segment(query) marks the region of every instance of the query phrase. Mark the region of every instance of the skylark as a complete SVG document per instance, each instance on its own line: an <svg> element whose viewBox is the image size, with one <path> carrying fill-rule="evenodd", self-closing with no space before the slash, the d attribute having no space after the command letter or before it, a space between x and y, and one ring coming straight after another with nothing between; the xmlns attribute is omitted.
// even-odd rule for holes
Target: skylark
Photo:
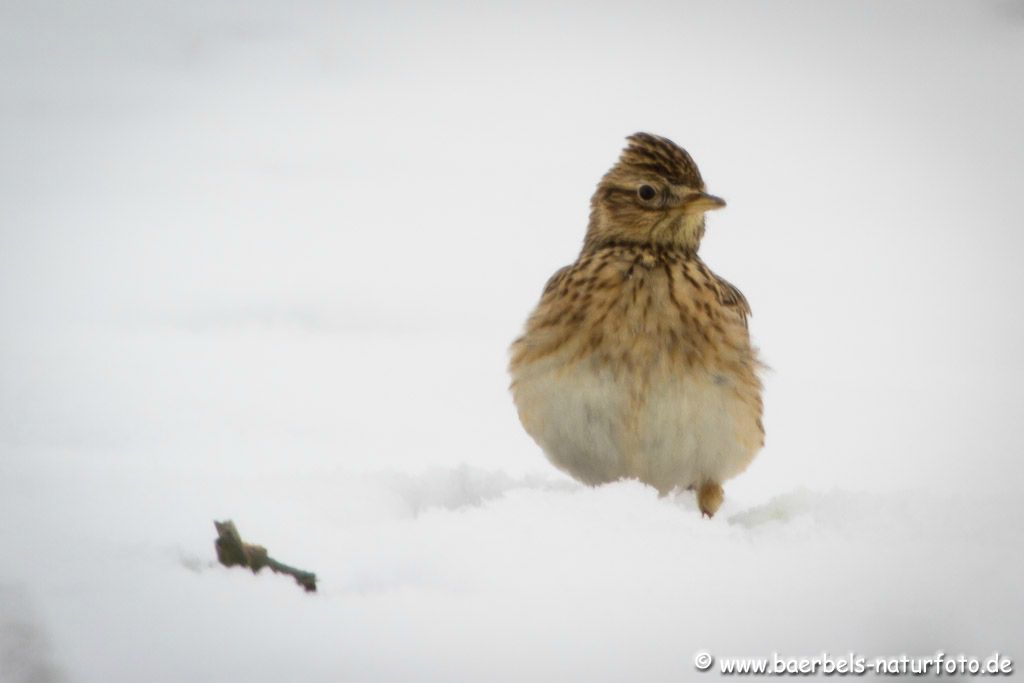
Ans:
<svg viewBox="0 0 1024 683"><path fill-rule="evenodd" d="M676 488L696 490L700 511L710 518L723 502L722 482L744 471L764 442L759 360L747 334L750 308L741 291L711 271L697 255L705 229L705 212L726 206L723 200L707 193L700 173L688 153L666 138L638 132L599 184L591 200L590 220L583 247L576 262L557 271L546 284L540 301L511 350L512 393L522 424L555 465L583 483L593 485L634 477L666 494Z"/></svg>

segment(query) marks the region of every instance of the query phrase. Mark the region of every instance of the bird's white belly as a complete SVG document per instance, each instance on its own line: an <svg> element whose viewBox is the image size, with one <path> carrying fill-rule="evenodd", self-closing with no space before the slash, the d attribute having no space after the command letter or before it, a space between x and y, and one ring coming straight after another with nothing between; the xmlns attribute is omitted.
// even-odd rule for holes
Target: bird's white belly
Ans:
<svg viewBox="0 0 1024 683"><path fill-rule="evenodd" d="M653 373L643 392L637 391L627 378L585 362L565 366L541 362L517 378L512 392L524 426L554 464L583 482L597 484L633 476L665 492L709 482L720 483L740 473L755 455L751 435L757 429L757 414L743 402L725 379L708 373L666 374Z"/></svg>

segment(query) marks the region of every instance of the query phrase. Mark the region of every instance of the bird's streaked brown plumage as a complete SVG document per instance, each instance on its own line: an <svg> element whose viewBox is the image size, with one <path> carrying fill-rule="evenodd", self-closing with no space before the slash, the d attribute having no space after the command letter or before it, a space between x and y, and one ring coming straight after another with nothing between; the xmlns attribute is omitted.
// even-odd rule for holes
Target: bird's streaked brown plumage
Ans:
<svg viewBox="0 0 1024 683"><path fill-rule="evenodd" d="M748 336L749 303L736 287L713 273L697 255L704 228L704 211L725 206L723 201L705 192L704 182L690 155L667 139L638 132L596 189L591 202L591 216L582 252L575 263L558 271L548 282L522 336L514 342L511 351L512 392L522 423L554 464L585 483L598 484L624 477L634 477L666 493L677 487L697 489L701 510L710 517L722 500L721 483L744 469L763 444L760 364Z"/></svg>

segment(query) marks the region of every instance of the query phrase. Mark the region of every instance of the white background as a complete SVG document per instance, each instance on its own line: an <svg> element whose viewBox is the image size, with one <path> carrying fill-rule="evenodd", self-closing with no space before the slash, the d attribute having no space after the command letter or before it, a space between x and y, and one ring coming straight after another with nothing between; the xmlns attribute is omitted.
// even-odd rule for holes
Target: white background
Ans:
<svg viewBox="0 0 1024 683"><path fill-rule="evenodd" d="M1024 140L1024 6L1011 0L595 3L239 3L3 2L0 18L0 681L690 680L696 650L722 655L958 653L1024 656L1023 521L1024 320L1020 312ZM766 362L767 446L747 472L726 485L726 505L712 522L701 520L689 493L665 499L632 481L586 490L554 470L519 426L507 391L506 350L553 270L575 259L586 224L589 194L633 131L662 133L688 149L727 208L710 216L702 257L749 297L752 332ZM286 578L214 567L212 519L229 518L280 559L318 572L322 592L307 597Z"/></svg>

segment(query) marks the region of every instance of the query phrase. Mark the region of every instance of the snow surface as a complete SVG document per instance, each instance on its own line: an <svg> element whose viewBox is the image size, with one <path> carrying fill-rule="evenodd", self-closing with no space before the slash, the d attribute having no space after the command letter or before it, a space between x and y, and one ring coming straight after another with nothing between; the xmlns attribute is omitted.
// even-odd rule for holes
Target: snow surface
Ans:
<svg viewBox="0 0 1024 683"><path fill-rule="evenodd" d="M1019 3L912 1L522 4L144 2L0 4L0 601L0 682L694 680L693 654L948 653L1024 655L1023 381L1021 180L1024 175L1024 17ZM506 388L505 352L549 274L576 256L592 187L634 130L664 133L689 148L728 209L711 217L703 254L710 265L745 291L755 311L751 329L767 360L767 446L749 470L726 486L726 504L713 522L700 519L690 494L663 498L633 481L587 490L552 469L519 426ZM306 596L287 578L214 566L212 520L226 518L281 560L318 572L322 591Z"/></svg>

